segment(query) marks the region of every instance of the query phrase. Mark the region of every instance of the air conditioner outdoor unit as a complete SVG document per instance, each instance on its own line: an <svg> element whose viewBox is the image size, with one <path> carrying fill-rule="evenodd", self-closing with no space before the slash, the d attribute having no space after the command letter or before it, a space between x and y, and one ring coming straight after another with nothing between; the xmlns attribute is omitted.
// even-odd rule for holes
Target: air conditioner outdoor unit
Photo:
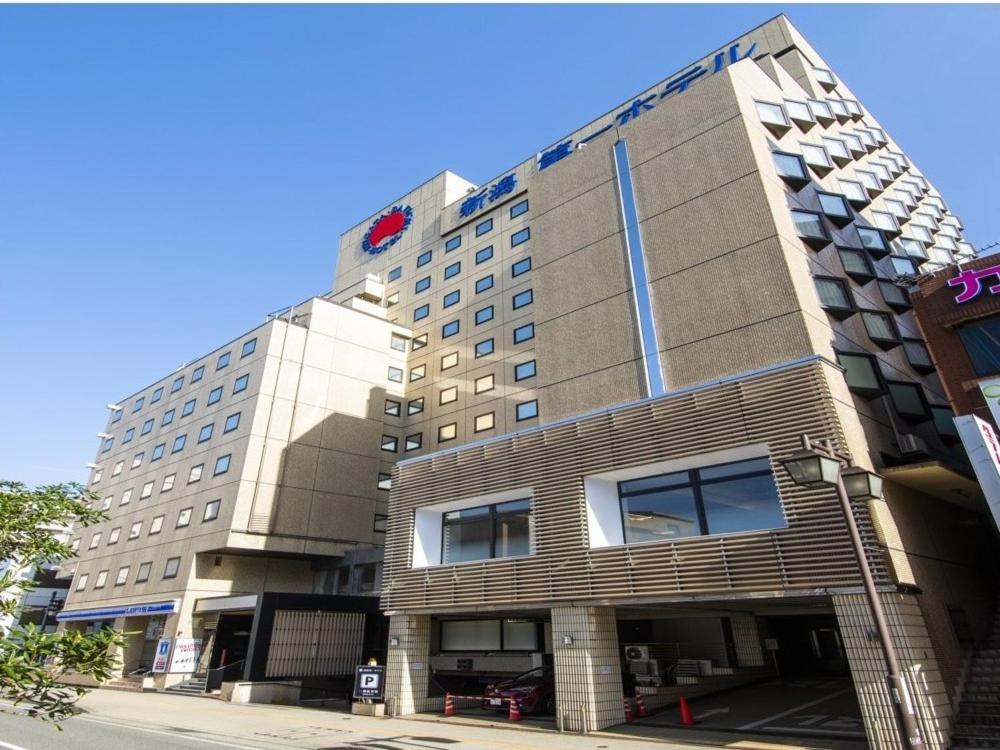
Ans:
<svg viewBox="0 0 1000 750"><path fill-rule="evenodd" d="M649 647L645 645L631 645L625 647L624 652L626 660L650 660Z"/></svg>
<svg viewBox="0 0 1000 750"><path fill-rule="evenodd" d="M901 434L899 437L899 448L902 453L927 453L927 446L923 439L916 435L912 434Z"/></svg>

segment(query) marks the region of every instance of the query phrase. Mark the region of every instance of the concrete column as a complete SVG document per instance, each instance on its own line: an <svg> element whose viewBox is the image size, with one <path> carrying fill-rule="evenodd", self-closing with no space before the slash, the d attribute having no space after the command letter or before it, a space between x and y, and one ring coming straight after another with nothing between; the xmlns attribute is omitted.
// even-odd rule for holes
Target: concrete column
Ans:
<svg viewBox="0 0 1000 750"><path fill-rule="evenodd" d="M951 721L952 709L921 610L915 596L908 594L886 593L881 595L892 635L911 694L917 705L925 747L929 750L947 750ZM891 700L886 680L887 669L879 643L875 638L875 628L864 593L833 595L833 601L863 717L870 747L874 750L894 750L900 746Z"/></svg>
<svg viewBox="0 0 1000 750"><path fill-rule="evenodd" d="M565 728L569 731L582 731L581 711L586 717L587 729L591 731L622 723L624 719L623 692L621 669L621 659L614 607L560 607L551 609L551 619L556 687L557 709L565 718ZM572 639L572 643L564 643L564 638Z"/></svg>
<svg viewBox="0 0 1000 750"><path fill-rule="evenodd" d="M386 701L399 716L443 707L443 698L428 698L429 674L430 638L431 624L429 615L392 615L390 619L388 656L386 674ZM392 645L397 639L399 645Z"/></svg>
<svg viewBox="0 0 1000 750"><path fill-rule="evenodd" d="M739 667L759 667L765 665L765 659L758 631L756 619L753 615L735 614L730 616L730 620L736 654Z"/></svg>
<svg viewBox="0 0 1000 750"><path fill-rule="evenodd" d="M120 646L111 646L110 652L114 660L114 665L111 671L111 679L124 677L126 672L127 660L127 655L130 645L130 639L126 635L124 644ZM128 620L124 617L118 617L113 622L113 627L116 631L123 632L128 632Z"/></svg>

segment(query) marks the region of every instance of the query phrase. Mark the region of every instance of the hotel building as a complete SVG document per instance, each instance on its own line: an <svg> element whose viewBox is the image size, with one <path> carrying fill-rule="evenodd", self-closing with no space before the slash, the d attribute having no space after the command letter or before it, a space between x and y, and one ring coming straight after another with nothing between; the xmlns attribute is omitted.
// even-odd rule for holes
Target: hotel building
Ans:
<svg viewBox="0 0 1000 750"><path fill-rule="evenodd" d="M177 599L166 630L208 638L211 611L270 593L335 594L324 572L385 543L380 605L387 616L387 701L397 715L441 708L443 682L553 667L556 710L568 730L597 729L623 721L623 670L634 675L650 706L762 678L778 667L849 676L872 747L899 746L883 661L835 490L796 485L780 462L800 449L802 434L829 441L884 478L884 496L853 506L928 747L947 748L966 654L991 628L998 560L987 508L955 435L949 403L912 314L908 289L922 273L976 255L944 199L878 121L785 17L779 15L477 186L447 171L385 205L342 235L332 293L313 301L305 326L290 312L117 405L91 484L111 497L112 526L131 530L142 514L118 520L122 472L156 471L123 445L123 429L144 427L143 408L180 410L222 386L226 400L188 421L187 440L239 408L252 414L238 448L212 441L177 464L176 489L196 459L212 486L169 504L168 528L185 508L196 523L220 497L218 531L170 531L172 541L122 557L105 549L111 527L86 530L67 612L107 606L117 566L129 564L120 604ZM193 372L230 350L233 362L255 337L247 364L255 404L229 402L235 368L192 386ZM288 336L329 338L334 356L319 357L322 385L307 384L305 355L280 343ZM145 561L158 581L172 559L179 579L138 593L130 575ZM366 333L347 337L364 362L338 355L341 337L356 324ZM267 416L281 399L288 416L273 433ZM168 402L151 404L155 392L187 377ZM215 476L216 463L226 454L233 480Z"/></svg>

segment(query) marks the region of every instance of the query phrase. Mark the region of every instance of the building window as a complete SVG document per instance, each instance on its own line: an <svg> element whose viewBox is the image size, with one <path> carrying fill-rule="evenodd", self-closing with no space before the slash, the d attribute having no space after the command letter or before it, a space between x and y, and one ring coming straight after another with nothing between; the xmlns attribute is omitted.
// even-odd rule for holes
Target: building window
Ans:
<svg viewBox="0 0 1000 750"><path fill-rule="evenodd" d="M122 445L125 445L131 442L134 436L135 428L129 428L124 433L122 441Z"/></svg>
<svg viewBox="0 0 1000 750"><path fill-rule="evenodd" d="M172 557L167 560L165 566L163 577L165 579L171 579L177 577L179 570L181 557Z"/></svg>
<svg viewBox="0 0 1000 750"><path fill-rule="evenodd" d="M522 421L538 417L538 410L537 399L516 404L516 421Z"/></svg>
<svg viewBox="0 0 1000 750"><path fill-rule="evenodd" d="M411 368L410 372L409 377L410 382L418 381L424 378L426 374L426 364L421 364L421 365Z"/></svg>
<svg viewBox="0 0 1000 750"><path fill-rule="evenodd" d="M109 437L104 440L102 448L102 453L108 452L112 449L114 441L114 437Z"/></svg>
<svg viewBox="0 0 1000 750"><path fill-rule="evenodd" d="M475 236L478 237L492 230L493 226L493 219L489 218L476 225L475 230Z"/></svg>
<svg viewBox="0 0 1000 750"><path fill-rule="evenodd" d="M406 352L406 344L407 340L405 337L395 334L391 334L390 341L390 347L393 351Z"/></svg>
<svg viewBox="0 0 1000 750"><path fill-rule="evenodd" d="M490 305L480 309L475 312L475 324L478 325L489 321L494 318L494 305Z"/></svg>
<svg viewBox="0 0 1000 750"><path fill-rule="evenodd" d="M515 382L531 378L536 375L536 360L528 360L530 361L515 365L514 372Z"/></svg>
<svg viewBox="0 0 1000 750"><path fill-rule="evenodd" d="M831 241L820 214L816 212L795 209L790 212L798 236L815 249L822 248Z"/></svg>
<svg viewBox="0 0 1000 750"><path fill-rule="evenodd" d="M185 402L182 408L181 416L182 418L190 415L194 412L196 403L196 399L192 399L186 402Z"/></svg>
<svg viewBox="0 0 1000 750"><path fill-rule="evenodd" d="M130 566L123 566L119 568L115 582L115 586L120 586L124 585L127 581L130 570Z"/></svg>
<svg viewBox="0 0 1000 750"><path fill-rule="evenodd" d="M1000 315L988 318L963 325L957 329L967 355L975 373L980 377L996 374L1000 371Z"/></svg>
<svg viewBox="0 0 1000 750"><path fill-rule="evenodd" d="M844 141L837 138L828 138L824 137L822 140L825 147L833 160L842 165L846 164L852 160L851 156Z"/></svg>
<svg viewBox="0 0 1000 750"><path fill-rule="evenodd" d="M442 515L442 564L452 564L468 561L526 555L531 553L531 501L526 499L447 512Z"/></svg>
<svg viewBox="0 0 1000 750"><path fill-rule="evenodd" d="M765 457L749 460L619 482L618 487L625 543L666 541L694 536L782 528L785 523L769 460Z"/></svg>
<svg viewBox="0 0 1000 750"><path fill-rule="evenodd" d="M381 444L380 446L382 451L387 452L396 453L398 450L398 438L384 434L381 439Z"/></svg>
<svg viewBox="0 0 1000 750"><path fill-rule="evenodd" d="M516 232L511 235L510 244L512 248L524 243L530 239L530 228L527 227Z"/></svg>
<svg viewBox="0 0 1000 750"><path fill-rule="evenodd" d="M89 549L95 549L100 543L102 536L102 532L96 532L92 537L90 542Z"/></svg>
<svg viewBox="0 0 1000 750"><path fill-rule="evenodd" d="M428 317L430 311L429 308L429 304L424 304L414 309L413 316L413 321L418 321Z"/></svg>
<svg viewBox="0 0 1000 750"><path fill-rule="evenodd" d="M417 433L415 434L407 435L405 439L404 448L406 452L420 449L422 444L422 433Z"/></svg>
<svg viewBox="0 0 1000 750"><path fill-rule="evenodd" d="M474 392L477 394L488 392L495 388L495 379L493 374L489 374L476 379L474 385Z"/></svg>
<svg viewBox="0 0 1000 750"><path fill-rule="evenodd" d="M420 279L415 282L414 289L414 293L420 293L430 288L431 284L431 277L427 276Z"/></svg>
<svg viewBox="0 0 1000 750"><path fill-rule="evenodd" d="M845 196L833 193L829 193L817 191L817 194L822 212L837 226L845 226L850 223L853 218L853 214Z"/></svg>
<svg viewBox="0 0 1000 750"><path fill-rule="evenodd" d="M123 410L117 408L112 414L111 420L111 424L115 424L119 422L123 417Z"/></svg>
<svg viewBox="0 0 1000 750"><path fill-rule="evenodd" d="M443 371L449 369L458 365L459 360L459 356L458 352L452 352L441 357L440 368Z"/></svg>
<svg viewBox="0 0 1000 750"><path fill-rule="evenodd" d="M519 344L534 338L534 323L529 323L513 330L513 344Z"/></svg>
<svg viewBox="0 0 1000 750"><path fill-rule="evenodd" d="M154 487L154 482L155 481L151 480L144 483L141 489L139 500L148 499L152 494Z"/></svg>
<svg viewBox="0 0 1000 750"><path fill-rule="evenodd" d="M202 365L195 369L192 374L191 379L191 383L195 383L200 381L203 377L205 367Z"/></svg>
<svg viewBox="0 0 1000 750"><path fill-rule="evenodd" d="M452 386L447 388L442 389L439 394L439 405L443 405L457 401L458 395L458 390L457 386Z"/></svg>
<svg viewBox="0 0 1000 750"><path fill-rule="evenodd" d="M531 289L527 289L513 296L512 301L512 306L514 310L516 310L529 305L533 303L533 292Z"/></svg>
<svg viewBox="0 0 1000 750"><path fill-rule="evenodd" d="M490 338L479 342L475 346L475 357L477 358L491 354L494 352L494 338Z"/></svg>
<svg viewBox="0 0 1000 750"><path fill-rule="evenodd" d="M820 174L825 174L832 170L834 167L829 155L823 146L813 144L804 143L800 144L805 162L815 171Z"/></svg>
<svg viewBox="0 0 1000 750"><path fill-rule="evenodd" d="M809 130L815 123L812 113L807 104L803 102L795 100L784 100L784 107L790 119L800 124L802 130Z"/></svg>
<svg viewBox="0 0 1000 750"><path fill-rule="evenodd" d="M172 447L172 454L177 453L183 450L186 444L186 434L175 437Z"/></svg>
<svg viewBox="0 0 1000 750"><path fill-rule="evenodd" d="M139 397L134 403L132 412L135 413L141 410L144 403L144 397Z"/></svg>
<svg viewBox="0 0 1000 750"><path fill-rule="evenodd" d="M133 493L133 488L129 488L124 491L120 500L120 506L129 504Z"/></svg>
<svg viewBox="0 0 1000 750"><path fill-rule="evenodd" d="M873 342L885 348L892 348L900 343L895 326L890 315L882 312L865 310L860 313L869 337Z"/></svg>
<svg viewBox="0 0 1000 750"><path fill-rule="evenodd" d="M144 457L144 452L139 452L134 455L130 468L130 469L134 469L138 467L142 464Z"/></svg>
<svg viewBox="0 0 1000 750"><path fill-rule="evenodd" d="M876 258L883 257L889 253L889 249L881 231L875 228L858 226L856 228L862 246L867 250Z"/></svg>
<svg viewBox="0 0 1000 750"><path fill-rule="evenodd" d="M79 576L77 582L76 590L81 591L85 589L89 578L89 574L85 573Z"/></svg>
<svg viewBox="0 0 1000 750"><path fill-rule="evenodd" d="M116 527L110 530L108 541L106 545L111 546L117 544L120 538L121 527Z"/></svg>
<svg viewBox="0 0 1000 750"><path fill-rule="evenodd" d="M241 412L230 415L226 420L224 426L224 433L227 433L237 429L239 427Z"/></svg>
<svg viewBox="0 0 1000 750"><path fill-rule="evenodd" d="M428 339L428 335L424 333L413 338L411 348L414 351L418 350L427 346Z"/></svg>
<svg viewBox="0 0 1000 750"><path fill-rule="evenodd" d="M214 426L214 422L209 424L205 425L200 429L198 437L198 442L199 444L207 441L211 439L213 432Z"/></svg>
<svg viewBox="0 0 1000 750"><path fill-rule="evenodd" d="M493 429L495 425L495 412L489 412L487 413L476 416L474 420L474 431L477 433L484 431Z"/></svg>
<svg viewBox="0 0 1000 750"><path fill-rule="evenodd" d="M378 473L377 489L382 490L388 491L391 490L391 475L384 473Z"/></svg>
<svg viewBox="0 0 1000 750"><path fill-rule="evenodd" d="M870 202L863 186L858 182L846 180L838 180L841 191L847 198L850 203L857 207L862 207L866 205Z"/></svg>
<svg viewBox="0 0 1000 750"><path fill-rule="evenodd" d="M423 412L424 408L424 397L420 397L416 399L410 400L407 405L407 414L410 416Z"/></svg>
<svg viewBox="0 0 1000 750"><path fill-rule="evenodd" d="M912 367L919 372L928 373L933 371L935 367L928 349L923 341L919 339L903 339L903 347L907 360Z"/></svg>
<svg viewBox="0 0 1000 750"><path fill-rule="evenodd" d="M219 515L221 503L221 499L216 499L206 503L202 521L205 522L211 521L217 519Z"/></svg>
<svg viewBox="0 0 1000 750"><path fill-rule="evenodd" d="M217 458L215 464L213 472L213 476L217 476L225 473L229 471L231 460L231 453Z"/></svg>
<svg viewBox="0 0 1000 750"><path fill-rule="evenodd" d="M402 268L400 265L389 270L387 276L387 281L392 282L397 280L401 278L402 272Z"/></svg>
<svg viewBox="0 0 1000 750"><path fill-rule="evenodd" d="M229 365L231 356L231 352L225 352L218 357L216 367L216 371L223 369Z"/></svg>
<svg viewBox="0 0 1000 750"><path fill-rule="evenodd" d="M845 281L834 277L816 277L814 281L820 300L821 306L828 312L839 319L843 319L852 315L856 312L853 297Z"/></svg>
<svg viewBox="0 0 1000 750"><path fill-rule="evenodd" d="M400 416L401 412L401 402L389 399L385 400L384 414L396 417Z"/></svg>
<svg viewBox="0 0 1000 750"><path fill-rule="evenodd" d="M929 406L920 385L915 383L892 381L887 381L886 384L888 392L897 413L904 419L911 422L923 422L930 418Z"/></svg>
<svg viewBox="0 0 1000 750"><path fill-rule="evenodd" d="M488 246L477 251L475 255L475 263L480 264L489 260L493 257L493 246Z"/></svg>
<svg viewBox="0 0 1000 750"><path fill-rule="evenodd" d="M161 422L161 428L167 426L173 422L175 412L174 408L164 412Z"/></svg>
<svg viewBox="0 0 1000 750"><path fill-rule="evenodd" d="M155 420L152 417L144 422L141 428L140 435L146 435L150 433L154 425Z"/></svg>
<svg viewBox="0 0 1000 750"><path fill-rule="evenodd" d="M197 464L199 465L192 466L190 470L187 482L188 484L197 482L201 479L203 472L204 468L204 464Z"/></svg>
<svg viewBox="0 0 1000 750"><path fill-rule="evenodd" d="M101 510L106 511L110 509L113 501L113 495L109 495L102 498Z"/></svg>
<svg viewBox="0 0 1000 750"><path fill-rule="evenodd" d="M457 249L461 246L462 238L460 234L447 240L445 244L445 251L450 252Z"/></svg>
<svg viewBox="0 0 1000 750"><path fill-rule="evenodd" d="M418 255L416 262L416 267L421 267L431 262L432 258L432 251L428 250Z"/></svg>
<svg viewBox="0 0 1000 750"><path fill-rule="evenodd" d="M460 299L460 290L454 290L444 295L443 300L443 308L447 308L454 305L459 303Z"/></svg>
<svg viewBox="0 0 1000 750"><path fill-rule="evenodd" d="M160 490L161 494L169 491L173 489L176 477L175 473L164 477Z"/></svg>
<svg viewBox="0 0 1000 750"><path fill-rule="evenodd" d="M444 268L443 277L446 280L451 278L459 274L461 270L461 261L457 261L449 265Z"/></svg>
<svg viewBox="0 0 1000 750"><path fill-rule="evenodd" d="M403 370L400 368L389 366L388 369L388 373L387 377L390 382L399 383L403 383Z"/></svg>
<svg viewBox="0 0 1000 750"><path fill-rule="evenodd" d="M530 256L514 263L511 268L512 273L512 277L517 277L531 270L532 266L531 258Z"/></svg>
<svg viewBox="0 0 1000 750"><path fill-rule="evenodd" d="M244 343L242 347L241 354L241 358L244 358L254 353L256 346L256 337Z"/></svg>
<svg viewBox="0 0 1000 750"><path fill-rule="evenodd" d="M442 425L438 428L438 442L440 443L449 441L455 439L457 435L457 423L453 423Z"/></svg>
<svg viewBox="0 0 1000 750"><path fill-rule="evenodd" d="M801 156L785 152L774 152L772 156L776 167L777 174L788 184L797 190L802 188L810 182L810 178L806 169L805 163Z"/></svg>
<svg viewBox="0 0 1000 750"><path fill-rule="evenodd" d="M249 378L249 374L244 374L236 379L234 383L233 392L234 395L243 391L247 389Z"/></svg>
<svg viewBox="0 0 1000 750"><path fill-rule="evenodd" d="M478 294L490 289L494 287L494 278L492 274L490 274L475 281L475 293Z"/></svg>
<svg viewBox="0 0 1000 750"><path fill-rule="evenodd" d="M760 119L766 126L775 126L782 129L787 129L789 126L789 121L784 109L781 105L759 101L755 101L755 106Z"/></svg>
<svg viewBox="0 0 1000 750"><path fill-rule="evenodd" d="M175 528L182 528L189 525L193 508L189 507L180 510L176 521Z"/></svg>
<svg viewBox="0 0 1000 750"><path fill-rule="evenodd" d="M890 256L891 265L896 276L914 276L918 273L916 264L910 257L894 256Z"/></svg>
<svg viewBox="0 0 1000 750"><path fill-rule="evenodd" d="M845 273L860 284L864 284L870 281L874 278L874 273L867 258L862 251L845 248L837 248Z"/></svg>
<svg viewBox="0 0 1000 750"><path fill-rule="evenodd" d="M388 516L384 514L375 513L373 521L373 532L378 533L386 533Z"/></svg>
<svg viewBox="0 0 1000 750"><path fill-rule="evenodd" d="M133 540L139 537L141 532L142 525L142 521L136 521L131 525L128 536L128 540Z"/></svg>
<svg viewBox="0 0 1000 750"><path fill-rule="evenodd" d="M105 587L108 574L108 570L103 570L98 572L95 582L94 589L100 589Z"/></svg>
<svg viewBox="0 0 1000 750"><path fill-rule="evenodd" d="M529 201L525 199L514 205L510 209L510 218L515 218L527 212L529 208Z"/></svg>
<svg viewBox="0 0 1000 750"><path fill-rule="evenodd" d="M960 436L954 422L954 413L949 407L931 405L930 410L935 427L939 435L947 442L956 442L960 441Z"/></svg>
<svg viewBox="0 0 1000 750"><path fill-rule="evenodd" d="M151 519L148 535L155 535L161 533L162 527L165 517L164 515L157 515Z"/></svg>
<svg viewBox="0 0 1000 750"><path fill-rule="evenodd" d="M184 375L176 378L173 382L171 386L170 392L174 393L178 391L183 387L184 381Z"/></svg>
<svg viewBox="0 0 1000 750"><path fill-rule="evenodd" d="M151 570L152 562L142 562L138 567L135 583L143 583L148 581Z"/></svg>
<svg viewBox="0 0 1000 750"><path fill-rule="evenodd" d="M821 123L832 124L835 119L831 107L824 101L809 98L808 102L813 114L817 121Z"/></svg>
<svg viewBox="0 0 1000 750"><path fill-rule="evenodd" d="M442 338L446 338L458 334L460 330L460 320L455 320L447 323L442 326Z"/></svg>
<svg viewBox="0 0 1000 750"><path fill-rule="evenodd" d="M91 481L92 484L96 484L100 482L103 476L104 468L99 468L94 471L93 477Z"/></svg>
<svg viewBox="0 0 1000 750"><path fill-rule="evenodd" d="M121 474L124 466L124 460L119 460L114 464L112 474L112 478Z"/></svg>

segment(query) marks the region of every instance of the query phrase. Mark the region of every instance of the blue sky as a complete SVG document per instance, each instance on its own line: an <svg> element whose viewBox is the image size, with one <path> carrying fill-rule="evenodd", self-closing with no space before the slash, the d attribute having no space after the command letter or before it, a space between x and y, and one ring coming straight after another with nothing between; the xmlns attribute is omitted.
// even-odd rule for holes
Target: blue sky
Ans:
<svg viewBox="0 0 1000 750"><path fill-rule="evenodd" d="M783 10L943 193L977 247L1000 240L997 181L998 68L993 51L1000 31L1000 6L735 5L731 6L518 6L0 6L0 362L0 476L33 484L84 479L106 416L105 406L263 321L265 313L330 289L339 233L445 167L477 183L488 179L653 83Z"/></svg>

